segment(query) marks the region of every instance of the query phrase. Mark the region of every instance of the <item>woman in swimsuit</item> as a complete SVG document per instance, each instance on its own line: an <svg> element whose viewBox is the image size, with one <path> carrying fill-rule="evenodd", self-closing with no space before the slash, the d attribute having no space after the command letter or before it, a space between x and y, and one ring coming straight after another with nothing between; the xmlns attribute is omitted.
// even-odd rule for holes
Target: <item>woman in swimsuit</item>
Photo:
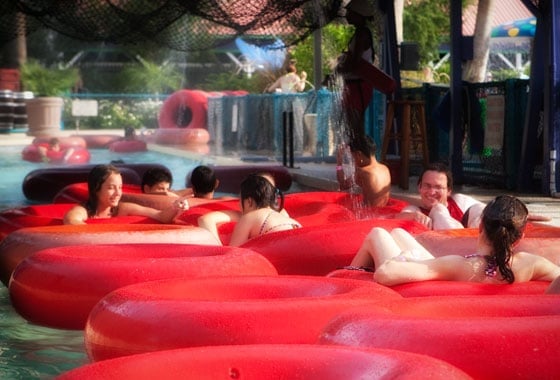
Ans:
<svg viewBox="0 0 560 380"><path fill-rule="evenodd" d="M164 209L160 210L129 202L120 202L122 195L122 177L119 171L115 166L109 165L96 165L90 172L88 176L88 189L89 197L85 204L81 205L76 205L67 212L64 217L64 224L86 224L86 220L90 218L107 218L118 216L136 215L149 217L157 220L163 223L170 223L181 212L188 209L188 202L182 198L177 198L171 205Z"/></svg>
<svg viewBox="0 0 560 380"><path fill-rule="evenodd" d="M527 221L528 211L525 205L515 197L503 195L496 198L486 206L482 214L476 253L467 256L449 255L436 258L421 245L405 230L395 229L390 233L380 228L374 228L368 235L352 262L352 268L375 266L374 280L378 282L390 286L402 283L419 281L438 280L481 282L498 284L502 283L525 282L534 280L551 281L560 276L560 267L543 257L524 252L513 252L513 248L523 236Z"/></svg>
<svg viewBox="0 0 560 380"><path fill-rule="evenodd" d="M262 175L256 174L251 174L241 183L240 194L241 214L235 210L210 212L202 216L198 219L199 226L207 229L211 232L219 239L218 229L218 225L227 222L237 221L230 240L229 245L234 246L240 246L248 240L258 236L274 232L293 229L302 227L299 223L282 212L283 199L282 195L274 185ZM279 195L281 199L279 203L278 199Z"/></svg>

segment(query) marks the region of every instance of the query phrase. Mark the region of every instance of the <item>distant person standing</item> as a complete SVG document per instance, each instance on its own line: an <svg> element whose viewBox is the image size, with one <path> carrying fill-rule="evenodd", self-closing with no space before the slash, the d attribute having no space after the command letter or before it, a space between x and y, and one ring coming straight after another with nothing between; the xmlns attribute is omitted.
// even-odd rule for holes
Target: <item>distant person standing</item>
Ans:
<svg viewBox="0 0 560 380"><path fill-rule="evenodd" d="M274 92L291 93L300 92L305 89L307 74L305 71L302 71L300 76L297 73L297 69L295 63L291 62L286 69L287 73L278 78L278 79L265 90L268 92Z"/></svg>

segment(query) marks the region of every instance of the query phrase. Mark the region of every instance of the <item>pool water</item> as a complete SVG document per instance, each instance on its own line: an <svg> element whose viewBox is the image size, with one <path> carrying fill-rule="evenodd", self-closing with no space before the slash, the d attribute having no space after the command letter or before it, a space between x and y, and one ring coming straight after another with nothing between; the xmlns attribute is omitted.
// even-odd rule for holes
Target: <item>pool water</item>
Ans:
<svg viewBox="0 0 560 380"><path fill-rule="evenodd" d="M21 152L24 146L2 146L0 149L0 168L1 172L0 189L0 210L23 205L31 203L25 197L22 190L22 182L26 174L36 169L52 167L53 166L45 163L32 163L21 159ZM202 157L198 160L188 159L184 157L149 151L145 152L127 153L120 153L112 152L107 149L90 149L91 164L109 163L116 160L121 160L127 163L157 163L162 164L169 168L173 175L174 180L173 189L179 189L185 187L185 179L188 173L196 166L205 163Z"/></svg>
<svg viewBox="0 0 560 380"><path fill-rule="evenodd" d="M45 328L31 324L17 314L10 302L8 289L0 283L0 379L12 380L51 379L64 372L88 362L83 345L83 331L70 331ZM0 168L1 172L0 189L0 210L29 204L23 193L21 184L26 174L35 169L50 166L43 163L31 163L21 159L22 146L1 146L0 151ZM92 164L107 163L113 160L122 160L127 163L159 163L169 167L174 178L174 189L184 188L186 175L196 166L205 162L172 155L157 152L115 153L105 149L90 150Z"/></svg>

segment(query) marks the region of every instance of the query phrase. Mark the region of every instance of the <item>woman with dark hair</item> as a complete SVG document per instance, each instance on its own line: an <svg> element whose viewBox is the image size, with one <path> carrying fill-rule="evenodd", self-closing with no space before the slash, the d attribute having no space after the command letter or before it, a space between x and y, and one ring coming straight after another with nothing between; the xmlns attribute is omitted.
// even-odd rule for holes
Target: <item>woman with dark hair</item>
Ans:
<svg viewBox="0 0 560 380"><path fill-rule="evenodd" d="M451 255L435 257L414 239L409 233L402 229L395 229L390 233L380 228L375 228L369 233L360 249L350 264L354 267L375 267L374 280L388 286L409 282L433 280L464 281L500 284L504 283L525 282L534 280L552 281L560 275L560 267L543 257L525 252L514 252L513 247L523 237L528 215L527 207L517 198L506 195L497 197L484 208L479 227L479 234L476 253L465 256Z"/></svg>
<svg viewBox="0 0 560 380"><path fill-rule="evenodd" d="M112 165L96 165L90 172L88 176L88 200L82 205L77 205L68 211L64 217L64 224L85 224L87 219L94 218L110 218L116 216L123 216L134 215L150 217L163 223L170 223L181 212L188 209L188 203L184 198L179 198L170 206L162 210L152 208L129 202L120 202L122 195L122 177L118 168Z"/></svg>
<svg viewBox="0 0 560 380"><path fill-rule="evenodd" d="M251 174L241 183L240 196L241 214L236 210L217 211L208 213L202 216L198 220L199 226L207 229L215 235L219 241L218 225L227 222L237 221L230 240L229 245L234 246L238 246L255 237L273 232L298 228L302 227L297 221L291 218L284 212L282 212L283 196L271 182L261 174Z"/></svg>

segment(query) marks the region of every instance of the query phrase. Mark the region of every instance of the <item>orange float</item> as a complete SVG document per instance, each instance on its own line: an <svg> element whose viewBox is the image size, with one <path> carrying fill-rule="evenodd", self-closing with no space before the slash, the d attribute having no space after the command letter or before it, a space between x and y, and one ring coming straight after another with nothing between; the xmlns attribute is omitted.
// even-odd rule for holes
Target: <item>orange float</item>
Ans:
<svg viewBox="0 0 560 380"><path fill-rule="evenodd" d="M379 305L401 296L388 288L374 283L321 277L301 276L235 276L191 279L173 279L140 283L120 288L107 295L91 311L85 329L85 346L89 358L94 361L151 351L198 346L281 343L314 343L321 329L332 317L349 308L360 305Z"/></svg>
<svg viewBox="0 0 560 380"><path fill-rule="evenodd" d="M58 377L59 380L89 380L95 378L114 379L116 378L146 380L157 378L171 379L178 378L188 378L200 380L231 379L253 380L272 379L338 380L371 379L400 379L405 378L442 380L453 379L457 380L470 379L466 374L445 362L422 355L418 355L394 350L368 349L312 345L296 345L266 344L268 345L217 346L160 351L118 358L89 364L65 373Z"/></svg>
<svg viewBox="0 0 560 380"><path fill-rule="evenodd" d="M211 233L203 228L165 224L114 224L123 219L129 221L146 221L150 218L132 216L130 217L118 217L106 219L90 219L93 224L81 225L65 225L22 228L9 234L0 244L0 279L6 286L13 271L20 262L33 253L46 248L74 245L115 244L152 243L171 242L178 244L218 245L219 244Z"/></svg>
<svg viewBox="0 0 560 380"><path fill-rule="evenodd" d="M9 286L11 302L18 313L32 323L50 327L66 329L83 329L90 311L100 299L112 291L123 286L147 281L178 277L185 278L193 278L210 276L277 275L276 270L264 257L250 250L236 247L209 246L178 244L138 244L116 245L100 244L95 246L93 255L91 246L65 246L41 250L23 260L14 271Z"/></svg>

